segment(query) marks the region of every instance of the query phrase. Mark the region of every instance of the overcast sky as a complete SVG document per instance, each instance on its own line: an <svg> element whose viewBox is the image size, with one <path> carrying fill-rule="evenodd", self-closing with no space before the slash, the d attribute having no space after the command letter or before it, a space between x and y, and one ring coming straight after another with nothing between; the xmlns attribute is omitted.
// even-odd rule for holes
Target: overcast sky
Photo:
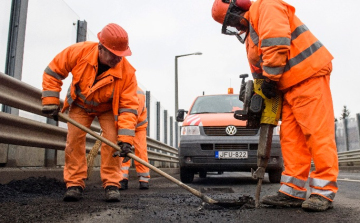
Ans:
<svg viewBox="0 0 360 223"><path fill-rule="evenodd" d="M23 77L24 81L41 88L41 78L42 72L51 59L62 49L73 42L76 35L76 27L72 24L78 19L87 21L89 31L88 40L97 41L96 35L106 24L114 22L120 25L129 33L130 45L133 55L127 58L137 70L137 79L141 86L152 93L165 109L169 110L169 115L174 115L174 94L175 56L202 51L203 55L182 57L178 59L179 88L179 108L188 109L195 97L204 94L212 94L227 93L227 87L233 87L235 92L239 91L240 80L239 75L245 73L250 73L244 47L235 37L226 36L221 34L221 25L214 21L211 16L211 8L214 0L183 0L179 1L171 0L134 1L124 0L29 0L27 37ZM360 112L360 75L358 71L358 66L360 47L360 16L358 12L360 7L360 1L354 0L337 1L333 0L288 0L296 9L296 14L322 43L327 47L334 57L331 81L331 88L333 96L335 116L339 117L344 104L348 107L352 115ZM9 5L10 0L0 0L3 6ZM2 50L4 45L4 35L0 33ZM46 41L40 38L51 35ZM2 19L7 14L2 13ZM2 24L1 31L5 30ZM0 66L2 73L4 67Z"/></svg>

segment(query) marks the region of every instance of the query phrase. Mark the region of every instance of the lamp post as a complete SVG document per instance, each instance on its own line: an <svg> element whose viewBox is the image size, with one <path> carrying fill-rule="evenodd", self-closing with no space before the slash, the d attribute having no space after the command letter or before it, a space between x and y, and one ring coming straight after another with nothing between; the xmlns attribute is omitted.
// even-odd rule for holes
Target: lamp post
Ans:
<svg viewBox="0 0 360 223"><path fill-rule="evenodd" d="M195 55L202 55L202 53L201 52L197 52L195 53L180 55L175 56L175 118L178 110L178 104L179 106L178 101L178 58L181 57Z"/></svg>
<svg viewBox="0 0 360 223"><path fill-rule="evenodd" d="M202 53L201 52L197 52L195 53L180 55L175 56L175 117L176 117L178 109L178 58L181 57L195 55L202 55ZM178 128L178 123L176 120L175 125L175 148L178 148L178 135L179 137Z"/></svg>

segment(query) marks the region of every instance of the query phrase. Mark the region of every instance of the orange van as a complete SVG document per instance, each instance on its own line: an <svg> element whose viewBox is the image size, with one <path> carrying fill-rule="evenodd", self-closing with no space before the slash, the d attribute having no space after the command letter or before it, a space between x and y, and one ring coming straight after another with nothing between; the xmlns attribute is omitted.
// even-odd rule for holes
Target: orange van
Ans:
<svg viewBox="0 0 360 223"><path fill-rule="evenodd" d="M221 94L217 95L210 95L198 96L194 101L188 111L181 109L178 110L176 121L183 122L180 132L179 154L180 174L180 178L183 183L192 183L195 174L199 174L199 178L206 178L208 172L216 172L221 173L225 172L246 171L251 172L251 169L257 170L257 151L259 139L259 129L252 129L246 128L246 121L239 120L234 118L234 111L242 109L243 104L239 99L239 94ZM278 129L274 129L274 133L272 143L271 156L266 170L268 174L269 181L273 183L280 183L281 175L283 168L283 161L281 153L279 135ZM187 114L184 119L185 113Z"/></svg>

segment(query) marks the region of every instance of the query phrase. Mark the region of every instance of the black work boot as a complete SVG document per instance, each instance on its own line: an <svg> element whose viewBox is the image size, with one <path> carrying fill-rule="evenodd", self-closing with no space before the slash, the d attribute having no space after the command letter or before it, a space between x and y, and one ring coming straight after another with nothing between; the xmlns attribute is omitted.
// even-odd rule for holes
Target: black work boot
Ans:
<svg viewBox="0 0 360 223"><path fill-rule="evenodd" d="M115 186L107 186L105 189L105 193L106 201L109 202L116 202L120 201L120 195L119 188Z"/></svg>
<svg viewBox="0 0 360 223"><path fill-rule="evenodd" d="M332 202L329 200L319 195L313 194L311 194L309 198L305 201L302 204L302 208L307 211L325 211L325 210L333 208Z"/></svg>
<svg viewBox="0 0 360 223"><path fill-rule="evenodd" d="M70 186L72 187L68 187L67 190L64 195L63 200L64 201L70 202L73 201L79 201L82 197L83 190L81 186Z"/></svg>
<svg viewBox="0 0 360 223"><path fill-rule="evenodd" d="M119 182L121 186L120 190L127 190L128 188L128 180L126 179L124 179Z"/></svg>
<svg viewBox="0 0 360 223"><path fill-rule="evenodd" d="M298 199L279 192L278 191L276 195L269 195L262 198L261 203L263 204L276 206L281 207L301 207L301 206L304 201L305 200Z"/></svg>
<svg viewBox="0 0 360 223"><path fill-rule="evenodd" d="M149 189L149 183L147 182L141 182L140 180L139 185L139 189L144 190Z"/></svg>

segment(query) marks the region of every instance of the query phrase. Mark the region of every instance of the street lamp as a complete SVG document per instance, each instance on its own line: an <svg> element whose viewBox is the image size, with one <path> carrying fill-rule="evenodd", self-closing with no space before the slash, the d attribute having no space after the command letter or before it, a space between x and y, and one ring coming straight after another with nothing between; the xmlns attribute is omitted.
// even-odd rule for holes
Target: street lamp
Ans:
<svg viewBox="0 0 360 223"><path fill-rule="evenodd" d="M178 58L181 57L195 55L202 55L202 53L201 52L197 52L195 53L180 55L175 56L175 118L178 110Z"/></svg>

